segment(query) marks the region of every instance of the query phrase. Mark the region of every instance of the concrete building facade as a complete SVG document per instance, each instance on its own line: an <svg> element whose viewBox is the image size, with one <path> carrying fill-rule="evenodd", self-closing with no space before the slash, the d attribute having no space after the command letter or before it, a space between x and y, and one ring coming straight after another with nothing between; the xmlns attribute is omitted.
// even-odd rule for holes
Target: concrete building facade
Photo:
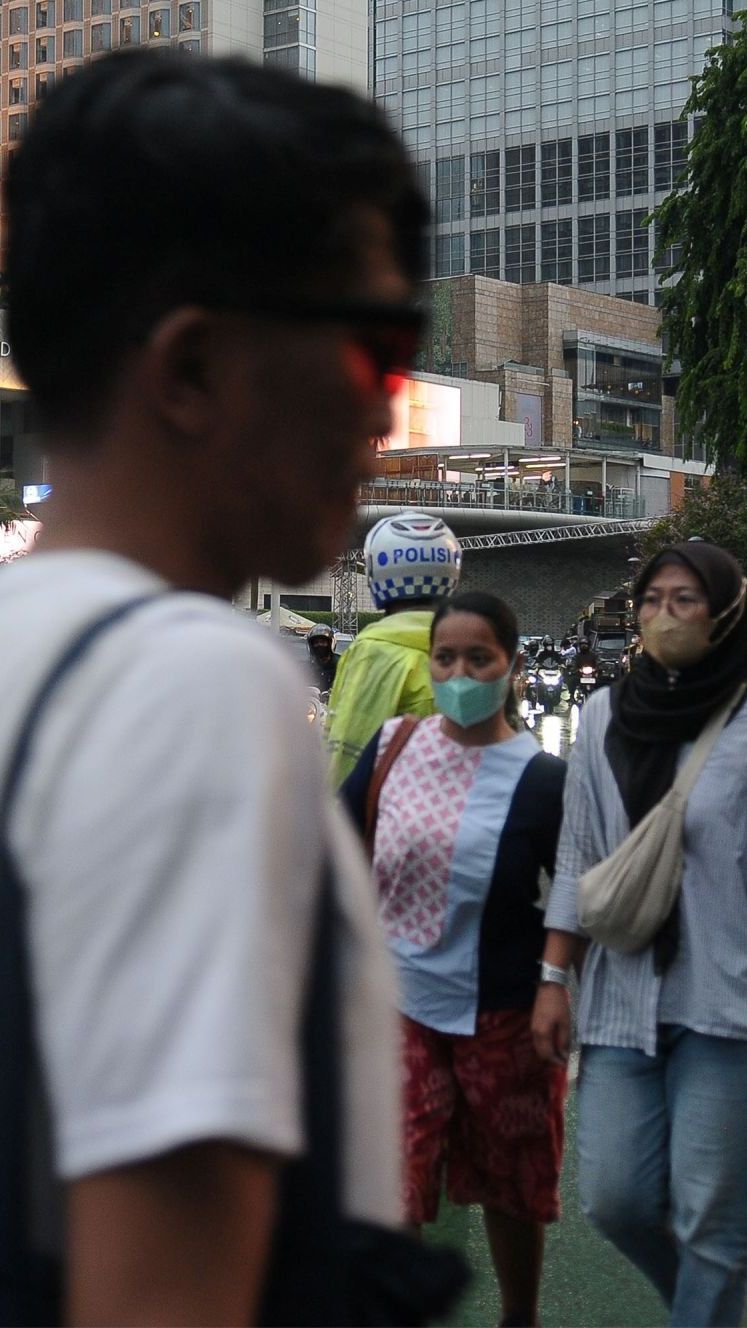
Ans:
<svg viewBox="0 0 747 1328"><path fill-rule="evenodd" d="M6 0L0 10L0 169L5 174L9 155L24 134L34 103L45 96L55 83L95 56L116 48L142 44L176 48L186 56L200 51L217 54L235 53L283 66L312 78L337 81L365 91L367 84L367 0L145 0Z"/></svg>
<svg viewBox="0 0 747 1328"><path fill-rule="evenodd" d="M643 220L671 188L683 163L685 147L695 125L679 118L690 91L689 76L702 70L708 50L721 44L731 28L732 0L370 0L370 72L376 98L402 132L417 161L435 213L432 271L436 277L476 273L518 283L547 282L578 285L645 304L654 302L660 274L652 268L654 236Z"/></svg>

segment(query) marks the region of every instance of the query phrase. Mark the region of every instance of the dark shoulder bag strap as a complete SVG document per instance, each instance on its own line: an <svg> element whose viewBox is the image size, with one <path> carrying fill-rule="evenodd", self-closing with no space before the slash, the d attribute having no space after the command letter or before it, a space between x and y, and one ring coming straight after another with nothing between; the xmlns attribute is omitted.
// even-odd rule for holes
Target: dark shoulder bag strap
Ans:
<svg viewBox="0 0 747 1328"><path fill-rule="evenodd" d="M9 821L16 795L43 712L58 685L102 633L157 596L151 594L121 603L87 625L66 648L44 680L23 719L9 760L0 801L0 1325L53 1325L62 1321L60 1261L35 1249L31 1229L30 1197L32 1168L30 1116L38 1072L26 939L26 907L24 890L9 848Z"/></svg>
<svg viewBox="0 0 747 1328"><path fill-rule="evenodd" d="M392 736L382 757L375 766L368 789L366 805L366 817L364 833L364 843L369 859L373 857L379 801L382 787L393 766L420 722L420 717L412 714L406 714L401 720Z"/></svg>

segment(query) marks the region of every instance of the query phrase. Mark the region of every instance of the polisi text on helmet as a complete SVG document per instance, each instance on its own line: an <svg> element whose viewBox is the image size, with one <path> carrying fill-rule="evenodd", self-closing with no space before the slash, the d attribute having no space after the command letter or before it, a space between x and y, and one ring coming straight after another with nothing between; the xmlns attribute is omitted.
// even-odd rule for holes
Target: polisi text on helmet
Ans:
<svg viewBox="0 0 747 1328"><path fill-rule="evenodd" d="M404 548L395 548L392 553L392 560L395 565L403 560L410 563L435 563L444 564L453 562L458 566L460 562L460 556L456 551L442 546L432 547L411 547Z"/></svg>

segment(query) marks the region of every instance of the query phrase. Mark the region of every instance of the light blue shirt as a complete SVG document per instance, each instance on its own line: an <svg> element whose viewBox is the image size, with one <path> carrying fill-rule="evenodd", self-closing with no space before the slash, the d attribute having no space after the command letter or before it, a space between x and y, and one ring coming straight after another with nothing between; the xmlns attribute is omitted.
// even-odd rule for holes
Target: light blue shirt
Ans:
<svg viewBox="0 0 747 1328"><path fill-rule="evenodd" d="M437 943L426 948L400 936L389 937L389 943L399 974L401 993L400 1010L412 1019L443 1032L472 1035L476 1026L479 992L479 945L482 916L492 883L500 838L504 829L516 788L528 763L539 753L536 740L527 732L509 740L483 747L477 771L468 773L471 784L455 836L448 877L446 910L442 932ZM464 748L466 765L475 748ZM408 747L398 760L408 759ZM457 745L444 738L453 752Z"/></svg>
<svg viewBox="0 0 747 1328"><path fill-rule="evenodd" d="M676 1023L705 1034L747 1040L747 707L745 703L722 732L688 800L684 833L684 868L680 902L680 942L676 958L663 977L654 974L652 947L634 955L622 955L592 942L584 965L578 1011L578 1031L580 1042L636 1048L655 1054L658 1023ZM576 901L578 876L614 851L629 832L629 824L613 773L604 751L604 740L611 713L608 690L594 694L584 709L576 743L569 758L563 819L554 880L546 915L546 928L582 934L578 921ZM692 744L683 744L679 762L685 761Z"/></svg>

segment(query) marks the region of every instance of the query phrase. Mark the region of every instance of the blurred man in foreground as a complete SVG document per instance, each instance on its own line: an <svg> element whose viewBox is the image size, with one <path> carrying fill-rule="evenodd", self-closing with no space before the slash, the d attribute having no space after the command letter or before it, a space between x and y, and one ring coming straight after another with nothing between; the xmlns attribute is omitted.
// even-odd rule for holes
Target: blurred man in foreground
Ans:
<svg viewBox="0 0 747 1328"><path fill-rule="evenodd" d="M6 639L0 670L7 741L38 718L2 826L12 858L33 994L32 1020L51 1111L55 1170L66 1191L66 1229L41 1234L51 1214L50 1179L42 1164L38 1208L12 1226L20 1273L64 1247L68 1319L79 1323L244 1324L256 1321L273 1229L279 1162L303 1150L299 1030L323 864L331 864L341 985L345 1145L342 1183L347 1211L388 1225L397 1221L396 1077L389 983L358 851L322 793L316 745L304 725L304 687L276 643L232 613L226 600L252 576L299 584L327 565L342 546L370 460L369 438L390 428L388 374L408 368L421 321L413 299L426 212L402 149L373 108L358 98L240 62L141 50L104 57L60 85L40 108L14 162L8 187L10 323L15 360L44 418L53 488L43 551L3 572L0 596ZM79 647L41 705L39 689L87 625L118 614ZM13 999L11 1024L28 1047L22 1004ZM8 971L15 932L5 915L3 971ZM26 1142L5 1137L4 1156L22 1157Z"/></svg>

